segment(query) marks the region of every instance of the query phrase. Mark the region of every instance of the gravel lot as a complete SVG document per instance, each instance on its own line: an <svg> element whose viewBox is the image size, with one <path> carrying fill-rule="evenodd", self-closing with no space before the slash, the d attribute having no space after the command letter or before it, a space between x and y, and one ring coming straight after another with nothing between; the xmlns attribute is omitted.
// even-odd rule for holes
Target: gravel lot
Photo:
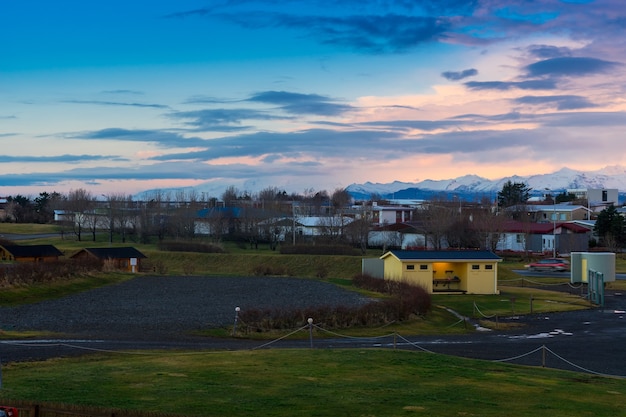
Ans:
<svg viewBox="0 0 626 417"><path fill-rule="evenodd" d="M62 333L68 337L161 340L181 337L193 330L229 325L234 322L235 307L239 306L242 310L258 308L358 305L368 301L366 298L328 283L313 280L293 278L229 277L166 277L142 276L125 282L88 291L59 299L28 305L0 308L0 330L44 330Z"/></svg>

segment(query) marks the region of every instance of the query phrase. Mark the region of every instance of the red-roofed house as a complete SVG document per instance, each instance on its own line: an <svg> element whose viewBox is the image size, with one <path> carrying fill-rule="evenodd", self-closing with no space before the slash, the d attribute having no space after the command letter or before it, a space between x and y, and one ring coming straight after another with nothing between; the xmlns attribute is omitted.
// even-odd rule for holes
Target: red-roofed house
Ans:
<svg viewBox="0 0 626 417"><path fill-rule="evenodd" d="M497 233L499 237L495 250L504 251L516 251L523 252L528 251L538 253L551 253L555 247L556 252L562 254L574 252L587 251L589 247L589 241L592 232L587 228L572 222L555 222L538 223L530 222L510 221L505 223Z"/></svg>

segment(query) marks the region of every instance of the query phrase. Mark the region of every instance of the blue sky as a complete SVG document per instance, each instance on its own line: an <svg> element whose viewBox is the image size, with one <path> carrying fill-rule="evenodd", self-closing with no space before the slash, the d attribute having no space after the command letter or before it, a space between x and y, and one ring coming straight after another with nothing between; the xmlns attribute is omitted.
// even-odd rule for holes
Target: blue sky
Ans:
<svg viewBox="0 0 626 417"><path fill-rule="evenodd" d="M621 1L545 0L508 2L492 0L264 1L110 1L105 2L24 0L0 2L0 37L3 41L0 76L0 196L87 188L95 194L195 186L209 190L231 185L251 193L273 185L291 192L334 189L354 183L445 179L471 174L491 178L552 172L564 167L591 170L624 163L626 122L626 12Z"/></svg>

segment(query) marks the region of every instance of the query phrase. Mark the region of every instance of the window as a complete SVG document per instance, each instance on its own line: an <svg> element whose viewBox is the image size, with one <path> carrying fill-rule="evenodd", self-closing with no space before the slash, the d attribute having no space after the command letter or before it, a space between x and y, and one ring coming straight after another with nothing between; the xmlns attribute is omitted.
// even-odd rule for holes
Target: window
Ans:
<svg viewBox="0 0 626 417"><path fill-rule="evenodd" d="M524 235L522 234L516 234L516 243L524 243Z"/></svg>
<svg viewBox="0 0 626 417"><path fill-rule="evenodd" d="M602 201L604 202L608 201L608 194L607 190L602 190Z"/></svg>
<svg viewBox="0 0 626 417"><path fill-rule="evenodd" d="M413 270L415 269L415 265L410 264L408 265L407 265L406 269L409 270Z"/></svg>
<svg viewBox="0 0 626 417"><path fill-rule="evenodd" d="M493 265L487 264L486 266L485 264L485 269L487 270L491 270L493 269Z"/></svg>
<svg viewBox="0 0 626 417"><path fill-rule="evenodd" d="M421 264L420 266L420 270L426 270L428 269L428 265L424 264Z"/></svg>
<svg viewBox="0 0 626 417"><path fill-rule="evenodd" d="M480 265L474 264L472 266L472 270L478 270L480 267Z"/></svg>

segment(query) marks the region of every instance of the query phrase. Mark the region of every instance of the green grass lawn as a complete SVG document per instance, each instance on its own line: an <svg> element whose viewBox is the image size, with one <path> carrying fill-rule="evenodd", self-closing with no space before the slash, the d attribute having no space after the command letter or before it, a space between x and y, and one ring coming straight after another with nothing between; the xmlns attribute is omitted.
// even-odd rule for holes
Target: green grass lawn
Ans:
<svg viewBox="0 0 626 417"><path fill-rule="evenodd" d="M626 381L561 371L524 367L417 352L360 349L352 350L327 350L305 349L226 352L206 351L182 352L139 352L100 354L78 358L56 359L43 362L12 363L3 367L3 388L0 392L0 400L8 399L38 402L44 399L48 402L97 407L199 416L332 416L343 415L368 416L429 415L444 416L532 416L549 414L553 417L574 416L620 415L623 395L626 391ZM351 329L340 333L355 336L373 336L397 332L401 334L440 334L473 331L460 324L453 325L457 318L436 306L427 317L378 329ZM471 313L470 306L477 301L487 310L506 314L511 308L507 295L531 290L527 288L512 288L510 293L478 298L455 295L436 295L434 302ZM559 293L546 292L545 297L554 299ZM315 338L324 337L324 333L316 332ZM299 337L307 337L306 332L300 332Z"/></svg>
<svg viewBox="0 0 626 417"><path fill-rule="evenodd" d="M0 235L5 234L34 234L55 233L59 232L62 228L60 226L52 224L43 224L21 223L0 223Z"/></svg>
<svg viewBox="0 0 626 417"><path fill-rule="evenodd" d="M227 352L142 352L138 354L101 354L80 358L57 359L43 362L9 364L3 368L3 383L0 400L14 399L85 405L109 408L199 416L400 416L407 415L508 417L537 416L565 417L580 416L623 416L623 397L626 392L626 380L459 358L421 352L358 349L338 350L307 349Z"/></svg>

